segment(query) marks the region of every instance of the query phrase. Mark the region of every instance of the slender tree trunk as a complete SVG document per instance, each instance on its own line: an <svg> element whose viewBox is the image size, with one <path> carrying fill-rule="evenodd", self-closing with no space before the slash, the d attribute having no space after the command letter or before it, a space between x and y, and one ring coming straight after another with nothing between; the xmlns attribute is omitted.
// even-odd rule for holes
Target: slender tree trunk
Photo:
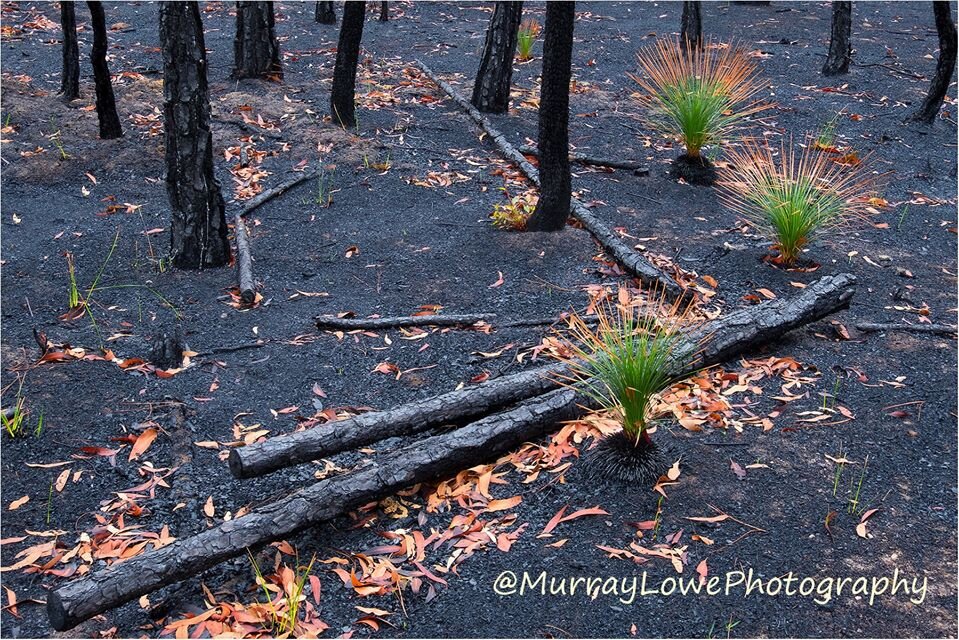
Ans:
<svg viewBox="0 0 959 640"><path fill-rule="evenodd" d="M322 0L315 3L315 21L322 24L336 24L336 17L333 2L330 0Z"/></svg>
<svg viewBox="0 0 959 640"><path fill-rule="evenodd" d="M681 25L681 32L680 43L684 52L690 44L694 49L698 49L702 47L701 1L697 0L691 1L684 1Z"/></svg>
<svg viewBox="0 0 959 640"><path fill-rule="evenodd" d="M563 229L570 212L571 198L571 181L568 139L569 93L575 12L574 2L547 2L540 104L538 114L538 142L540 166L539 171L541 186L538 204L527 222L527 229L531 231L558 231Z"/></svg>
<svg viewBox="0 0 959 640"><path fill-rule="evenodd" d="M98 115L100 139L113 139L122 137L123 133L121 124L117 111L110 73L106 58L108 44L104 10L100 1L91 1L86 3L90 11L93 31L93 43L91 51L91 61L94 73L96 100L96 110Z"/></svg>
<svg viewBox="0 0 959 640"><path fill-rule="evenodd" d="M273 3L268 1L254 1L244 0L236 2L236 32L234 42L234 64L233 77L238 78L250 78L271 76L281 80L283 75L278 42L276 36Z"/></svg>
<svg viewBox="0 0 959 640"><path fill-rule="evenodd" d="M343 15L336 56L330 102L332 119L346 129L356 127L355 108L355 79L366 9L364 0L347 0L344 4Z"/></svg>
<svg viewBox="0 0 959 640"><path fill-rule="evenodd" d="M198 2L161 2L160 7L160 33L164 70L164 107L165 145L167 173L166 182L171 209L171 254L174 266L191 269L226 265L231 260L224 203L219 184L214 175L212 136L210 126L210 109L207 80L207 63L201 17Z"/></svg>
<svg viewBox="0 0 959 640"><path fill-rule="evenodd" d="M79 61L79 55L74 2L70 0L62 0L60 4L60 12L62 31L62 56L63 60L62 67L60 92L64 101L68 102L79 97L79 76L80 72Z"/></svg>
<svg viewBox="0 0 959 640"><path fill-rule="evenodd" d="M387 0L383 0L380 4L380 8L379 21L383 22L387 22L389 19L389 6Z"/></svg>
<svg viewBox="0 0 959 640"><path fill-rule="evenodd" d="M833 76L847 73L851 59L851 43L852 1L832 1L831 37L828 55L821 72L826 76Z"/></svg>
<svg viewBox="0 0 959 640"><path fill-rule="evenodd" d="M480 112L491 113L504 113L508 111L513 64L517 43L517 35L522 16L522 2L505 0L496 2L488 27L481 62L475 80L471 102Z"/></svg>
<svg viewBox="0 0 959 640"><path fill-rule="evenodd" d="M957 29L952 17L950 5L948 0L935 0L933 4L936 26L939 38L939 47L940 51L935 74L931 82L930 89L919 110L910 116L909 120L928 124L932 124L937 116L946 95L956 67L957 49Z"/></svg>

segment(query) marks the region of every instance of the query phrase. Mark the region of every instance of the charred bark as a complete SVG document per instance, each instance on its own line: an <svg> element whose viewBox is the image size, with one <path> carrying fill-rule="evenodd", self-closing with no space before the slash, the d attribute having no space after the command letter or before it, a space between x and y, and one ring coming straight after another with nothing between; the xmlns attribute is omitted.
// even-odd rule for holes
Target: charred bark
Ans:
<svg viewBox="0 0 959 640"><path fill-rule="evenodd" d="M336 23L336 18L333 1L329 0L323 0L315 2L315 21L319 23L328 25Z"/></svg>
<svg viewBox="0 0 959 640"><path fill-rule="evenodd" d="M61 0L60 5L60 12L62 32L62 64L60 93L64 101L68 102L80 97L79 84L80 70L78 41L76 27L75 7L73 0Z"/></svg>
<svg viewBox="0 0 959 640"><path fill-rule="evenodd" d="M559 386L551 375L562 370L559 366L540 368L499 378L477 385L431 397L385 411L364 414L320 427L278 436L256 444L231 450L229 464L232 474L238 478L248 478L266 474L285 467L303 463L367 445L386 438L411 435L447 424L463 424L466 420L479 417L515 403L544 393Z"/></svg>
<svg viewBox="0 0 959 640"><path fill-rule="evenodd" d="M957 29L952 17L950 4L948 0L934 0L933 6L940 51L934 76L931 82L930 89L919 110L910 116L908 120L927 124L931 124L935 121L949 88L956 67L957 49Z"/></svg>
<svg viewBox="0 0 959 640"><path fill-rule="evenodd" d="M174 266L191 269L222 266L229 262L230 256L224 201L214 171L206 56L200 11L196 2L160 2L160 37L164 68L164 133L167 174L166 183L171 209L171 255Z"/></svg>
<svg viewBox="0 0 959 640"><path fill-rule="evenodd" d="M339 36L330 101L331 116L336 123L345 128L352 128L356 126L355 109L355 80L365 15L365 0L347 0L344 4L342 24Z"/></svg>
<svg viewBox="0 0 959 640"><path fill-rule="evenodd" d="M639 253L625 243L607 226L575 199L571 198L571 212L616 261L645 284L673 298L683 295L683 289L671 278L654 266ZM439 78L430 68L420 61L416 61L416 65L452 99L482 128L504 156L517 165L528 178L536 185L540 185L540 173L514 146L507 141L504 135L493 126L491 122L462 96L448 83Z"/></svg>
<svg viewBox="0 0 959 640"><path fill-rule="evenodd" d="M244 78L268 77L282 79L283 75L279 47L275 32L275 23L273 2L241 0L236 3L236 32L234 42L234 61L233 78Z"/></svg>
<svg viewBox="0 0 959 640"><path fill-rule="evenodd" d="M604 167L634 171L636 175L648 175L649 171L648 165L637 161L623 160L596 157L576 152L569 152L569 161L585 165ZM537 148L529 145L519 145L518 150L523 154L538 157L539 153Z"/></svg>
<svg viewBox="0 0 959 640"><path fill-rule="evenodd" d="M571 76L571 65L575 11L575 2L547 2L540 102L538 113L538 147L540 154L540 192L537 206L527 222L527 231L560 231L565 227L571 205L571 177L568 153L569 87Z"/></svg>
<svg viewBox="0 0 959 640"><path fill-rule="evenodd" d="M848 73L851 60L852 1L832 1L831 36L829 50L826 60L822 69L822 74L826 76L833 76Z"/></svg>
<svg viewBox="0 0 959 640"><path fill-rule="evenodd" d="M387 0L380 1L380 5L379 22L387 22L389 19L389 4Z"/></svg>
<svg viewBox="0 0 959 640"><path fill-rule="evenodd" d="M93 42L91 52L91 62L94 74L96 101L96 110L98 115L100 139L113 139L122 137L123 133L121 124L117 111L110 73L106 59L108 44L104 10L101 1L91 1L86 3L90 11L93 34Z"/></svg>
<svg viewBox="0 0 959 640"><path fill-rule="evenodd" d="M703 39L702 33L701 10L701 1L697 0L687 0L683 2L683 10L681 24L681 33L680 42L681 46L684 51L691 45L695 50L701 48Z"/></svg>
<svg viewBox="0 0 959 640"><path fill-rule="evenodd" d="M366 414L317 429L303 431L272 438L260 443L231 450L230 467L234 475L241 478L264 474L288 466L324 457L390 437L411 435L439 425L458 422L484 414L516 401L543 393L557 385L557 378L565 369L560 365L552 365L501 378L473 387L436 396L398 407L389 411ZM853 293L854 277L847 274L824 277L793 296L781 298L731 313L691 332L684 345L677 349L679 367L670 373L678 378L704 367L720 363L755 347L774 341L790 330L821 318L847 305Z"/></svg>
<svg viewBox="0 0 959 640"><path fill-rule="evenodd" d="M480 112L491 113L504 113L508 112L513 65L517 43L517 36L522 16L522 1L501 0L496 3L487 29L485 43L479 68L475 79L471 102Z"/></svg>

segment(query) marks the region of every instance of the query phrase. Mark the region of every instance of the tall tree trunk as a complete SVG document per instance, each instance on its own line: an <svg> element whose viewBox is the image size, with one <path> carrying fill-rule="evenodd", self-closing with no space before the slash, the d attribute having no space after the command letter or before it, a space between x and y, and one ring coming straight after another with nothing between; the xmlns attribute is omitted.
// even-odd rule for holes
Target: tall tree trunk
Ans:
<svg viewBox="0 0 959 640"><path fill-rule="evenodd" d="M273 2L241 0L236 3L236 32L234 42L234 64L233 77L238 78L250 78L272 76L281 79L283 75L279 47L275 32L275 24Z"/></svg>
<svg viewBox="0 0 959 640"><path fill-rule="evenodd" d="M387 22L389 19L389 4L387 0L383 0L380 4L380 8L379 21L383 22Z"/></svg>
<svg viewBox="0 0 959 640"><path fill-rule="evenodd" d="M701 1L697 0L691 1L684 1L681 25L681 32L680 43L684 52L690 44L694 49L698 49L702 47Z"/></svg>
<svg viewBox="0 0 959 640"><path fill-rule="evenodd" d="M503 0L496 2L488 27L481 62L475 79L471 102L480 112L493 113L504 113L508 111L513 64L517 43L517 36L522 16L522 1Z"/></svg>
<svg viewBox="0 0 959 640"><path fill-rule="evenodd" d="M932 124L937 116L949 87L956 67L957 49L957 30L952 18L950 5L948 0L934 0L933 4L936 26L939 38L939 47L940 51L935 74L932 80L929 91L919 110L910 116L909 120L928 124Z"/></svg>
<svg viewBox="0 0 959 640"><path fill-rule="evenodd" d="M207 80L207 63L201 17L198 2L161 2L160 7L160 33L164 70L164 108L165 144L167 173L166 182L171 209L171 254L174 266L189 269L222 266L229 262L230 256L224 201L214 174L212 135L210 125L210 109Z"/></svg>
<svg viewBox="0 0 959 640"><path fill-rule="evenodd" d="M336 17L334 7L332 0L323 0L315 2L315 21L322 24L336 24Z"/></svg>
<svg viewBox="0 0 959 640"><path fill-rule="evenodd" d="M541 183L538 205L526 224L529 231L558 231L563 229L570 212L571 198L571 181L568 140L569 92L575 11L574 2L547 2L540 103L538 114L538 142L540 166L539 171Z"/></svg>
<svg viewBox="0 0 959 640"><path fill-rule="evenodd" d="M852 1L832 1L831 37L828 55L821 72L826 76L833 76L847 73L851 59L851 43Z"/></svg>
<svg viewBox="0 0 959 640"><path fill-rule="evenodd" d="M91 52L91 61L94 73L96 100L96 110L98 115L100 139L113 139L122 137L123 133L121 124L117 111L110 73L106 58L108 44L104 10L100 1L90 1L86 3L90 11L93 31L93 42Z"/></svg>
<svg viewBox="0 0 959 640"><path fill-rule="evenodd" d="M347 0L344 4L343 15L336 56L330 102L333 120L346 128L356 127L355 108L355 79L366 9L364 0Z"/></svg>
<svg viewBox="0 0 959 640"><path fill-rule="evenodd" d="M74 3L72 0L61 0L60 5L60 12L62 32L62 58L61 87L60 92L64 101L68 102L79 97L79 76L80 72L79 61L79 54Z"/></svg>

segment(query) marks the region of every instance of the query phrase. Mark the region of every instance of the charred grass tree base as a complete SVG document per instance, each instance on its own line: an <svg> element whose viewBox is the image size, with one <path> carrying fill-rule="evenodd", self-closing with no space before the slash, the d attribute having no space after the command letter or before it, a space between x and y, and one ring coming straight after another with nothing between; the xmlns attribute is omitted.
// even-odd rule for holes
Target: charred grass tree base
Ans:
<svg viewBox="0 0 959 640"><path fill-rule="evenodd" d="M602 437L595 447L588 452L585 458L587 475L593 480L611 480L634 486L652 486L668 470L671 463L671 452L669 448L653 441L647 437L641 437L638 442L629 437L624 430Z"/></svg>
<svg viewBox="0 0 959 640"><path fill-rule="evenodd" d="M676 178L681 178L690 184L701 186L710 186L714 184L718 178L718 174L714 165L706 158L702 156L692 157L685 153L673 160L671 172Z"/></svg>

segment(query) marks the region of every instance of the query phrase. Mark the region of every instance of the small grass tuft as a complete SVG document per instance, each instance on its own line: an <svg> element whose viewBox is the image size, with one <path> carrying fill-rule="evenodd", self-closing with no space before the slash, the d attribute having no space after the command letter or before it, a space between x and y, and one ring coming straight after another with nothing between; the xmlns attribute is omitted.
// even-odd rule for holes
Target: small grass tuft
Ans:
<svg viewBox="0 0 959 640"><path fill-rule="evenodd" d="M521 61L527 61L532 59L532 49L541 32L541 27L538 21L533 18L527 18L522 21L518 29L517 36L517 58Z"/></svg>
<svg viewBox="0 0 959 640"><path fill-rule="evenodd" d="M742 148L730 151L730 167L724 173L719 183L721 200L731 209L740 214L771 240L779 254L776 262L788 267L794 266L807 246L818 233L838 230L855 222L867 219L872 214L867 195L875 188L876 180L867 170L865 163L847 165L837 164L829 153L813 146L805 146L798 152L791 141L788 147L784 143L777 154L767 145L746 139Z"/></svg>

